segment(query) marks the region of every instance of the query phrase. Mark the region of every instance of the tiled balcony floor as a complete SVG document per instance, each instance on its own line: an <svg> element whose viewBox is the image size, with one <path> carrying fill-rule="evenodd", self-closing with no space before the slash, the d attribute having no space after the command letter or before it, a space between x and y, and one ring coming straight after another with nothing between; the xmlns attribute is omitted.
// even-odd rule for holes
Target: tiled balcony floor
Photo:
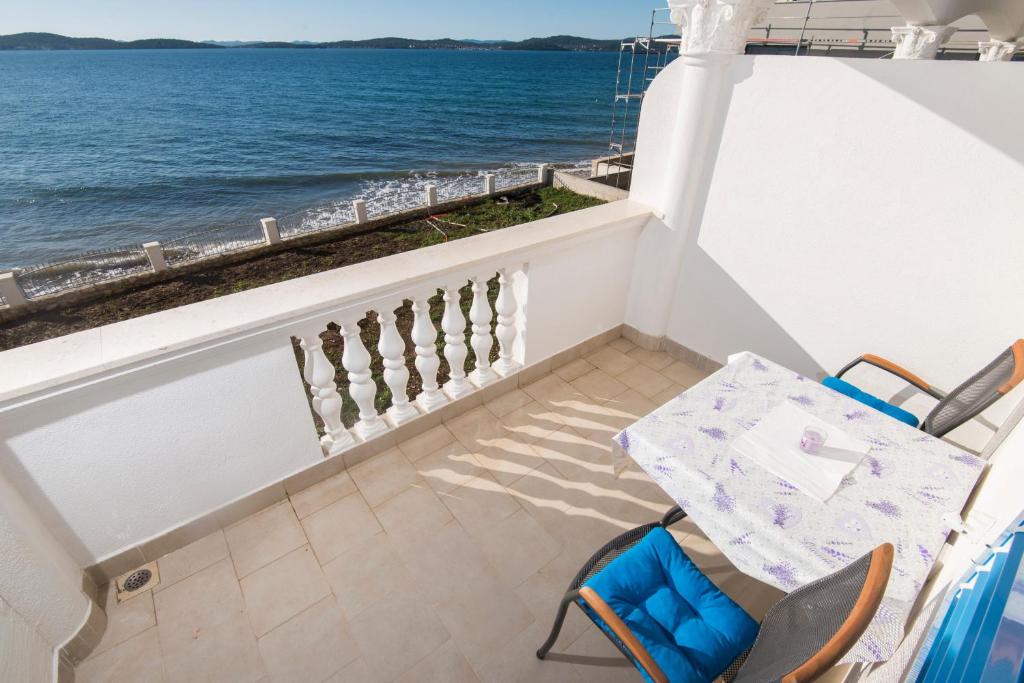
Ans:
<svg viewBox="0 0 1024 683"><path fill-rule="evenodd" d="M77 681L312 681L446 681L637 681L639 676L595 627L573 608L550 659L539 662L533 653L546 637L560 596L587 556L620 531L659 518L672 501L637 469L613 479L609 465L611 435L703 377L702 373L661 353L647 352L621 338L524 388L504 395L234 525L160 559L161 583L154 591L108 607L109 628L96 652L77 668ZM720 587L757 617L782 594L739 573L692 524L684 521L673 530L690 555Z"/></svg>

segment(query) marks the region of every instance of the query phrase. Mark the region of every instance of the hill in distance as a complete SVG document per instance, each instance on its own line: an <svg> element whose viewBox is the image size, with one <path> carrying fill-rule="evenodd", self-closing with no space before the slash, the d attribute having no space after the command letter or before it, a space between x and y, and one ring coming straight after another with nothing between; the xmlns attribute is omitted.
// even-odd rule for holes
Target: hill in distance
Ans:
<svg viewBox="0 0 1024 683"><path fill-rule="evenodd" d="M211 41L201 42L172 39L149 39L130 41L119 41L102 38L78 38L49 33L20 33L0 36L0 50L113 50L136 49L209 49L260 48L324 49L339 48L416 49L511 50L558 51L614 51L619 49L619 40L598 40L565 35L526 39L521 41L487 41L447 38L426 40L390 37L361 40L348 40L316 43L304 41L286 42Z"/></svg>

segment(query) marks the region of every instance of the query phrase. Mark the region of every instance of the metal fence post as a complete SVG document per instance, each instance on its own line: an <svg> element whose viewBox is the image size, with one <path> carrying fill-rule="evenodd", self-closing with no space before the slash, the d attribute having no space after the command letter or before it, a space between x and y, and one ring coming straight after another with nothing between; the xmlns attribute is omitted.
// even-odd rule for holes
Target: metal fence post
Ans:
<svg viewBox="0 0 1024 683"><path fill-rule="evenodd" d="M433 185L426 185L424 189L425 191L425 202L427 207L432 207L437 206L438 202L437 195L437 188Z"/></svg>
<svg viewBox="0 0 1024 683"><path fill-rule="evenodd" d="M23 306L27 304L27 300L19 284L13 271L0 273L0 295L5 299L8 306L13 309Z"/></svg>
<svg viewBox="0 0 1024 683"><path fill-rule="evenodd" d="M365 199L357 199L352 202L356 220L355 219L356 224L364 224L367 220L367 212Z"/></svg>
<svg viewBox="0 0 1024 683"><path fill-rule="evenodd" d="M484 175L484 190L485 194L490 195L495 194L496 189L496 178L495 174L489 174Z"/></svg>
<svg viewBox="0 0 1024 683"><path fill-rule="evenodd" d="M160 242L155 241L144 243L142 246L150 263L153 272L159 272L169 269L164 256Z"/></svg>
<svg viewBox="0 0 1024 683"><path fill-rule="evenodd" d="M260 221L264 236L265 242L269 245L281 243L281 238L278 223L276 219L272 217L262 218Z"/></svg>

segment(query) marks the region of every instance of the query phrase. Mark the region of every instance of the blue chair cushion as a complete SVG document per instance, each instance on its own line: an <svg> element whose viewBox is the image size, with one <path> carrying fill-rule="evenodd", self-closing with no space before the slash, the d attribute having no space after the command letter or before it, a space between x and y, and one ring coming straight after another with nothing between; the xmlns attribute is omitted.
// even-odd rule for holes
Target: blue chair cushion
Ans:
<svg viewBox="0 0 1024 683"><path fill-rule="evenodd" d="M918 418L911 413L901 408L863 391L853 385L838 378L830 376L822 380L823 385L858 401L887 415L916 428L919 424Z"/></svg>
<svg viewBox="0 0 1024 683"><path fill-rule="evenodd" d="M713 680L753 643L759 629L757 622L720 590L695 566L666 529L658 527L648 533L641 542L623 553L585 583L599 595L633 632L672 683L707 683ZM588 615L610 635L610 627L583 603ZM645 679L651 680L638 665Z"/></svg>

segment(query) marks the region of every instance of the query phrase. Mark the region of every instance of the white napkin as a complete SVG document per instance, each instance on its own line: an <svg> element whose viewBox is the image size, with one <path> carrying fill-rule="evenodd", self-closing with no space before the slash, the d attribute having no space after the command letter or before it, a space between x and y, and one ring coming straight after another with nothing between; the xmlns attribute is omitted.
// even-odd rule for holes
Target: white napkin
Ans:
<svg viewBox="0 0 1024 683"><path fill-rule="evenodd" d="M733 441L731 448L775 475L791 483L805 493L823 502L835 493L844 477L854 469L870 449L870 445L843 432L837 428L802 410L790 402L784 402L765 415L756 426ZM816 455L804 453L798 445L806 427L813 427L827 435L825 444Z"/></svg>

